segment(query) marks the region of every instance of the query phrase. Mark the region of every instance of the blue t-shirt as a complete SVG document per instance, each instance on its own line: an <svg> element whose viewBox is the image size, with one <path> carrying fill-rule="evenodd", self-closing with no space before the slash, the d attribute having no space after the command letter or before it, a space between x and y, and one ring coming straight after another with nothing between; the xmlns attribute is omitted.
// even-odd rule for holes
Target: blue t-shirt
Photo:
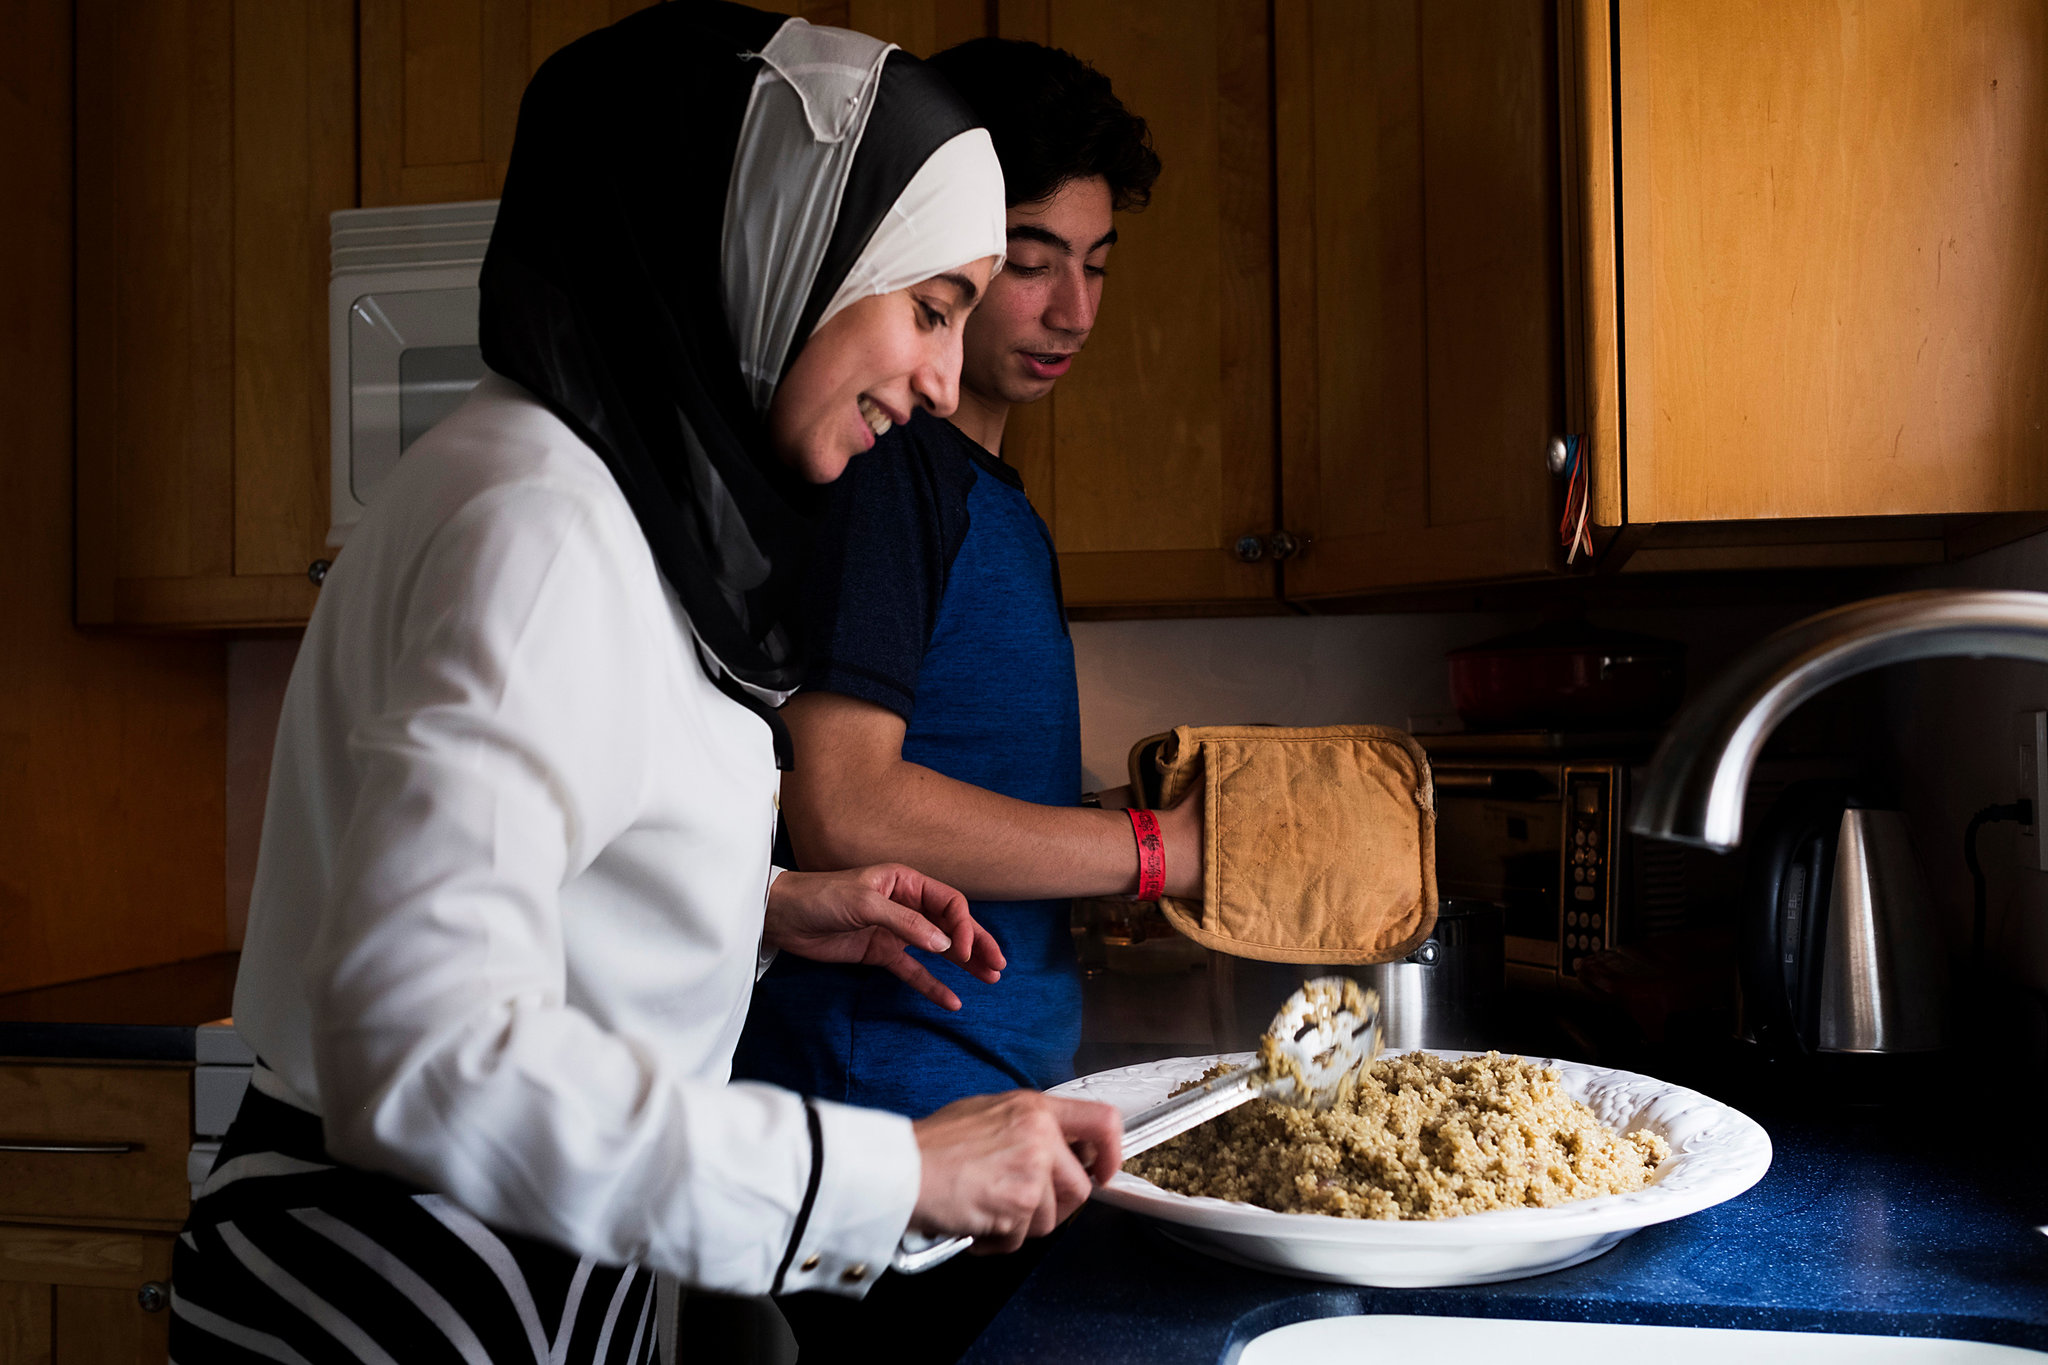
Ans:
<svg viewBox="0 0 2048 1365"><path fill-rule="evenodd" d="M1030 803L1073 805L1080 787L1078 700L1072 652L1049 532L1026 498L1019 475L945 421L921 413L856 459L833 487L805 587L805 616L814 663L809 687L875 702L905 718L902 757L958 780ZM767 1081L801 1093L920 1117L960 1097L1020 1087L1043 1088L1069 1078L1080 1029L1080 992L1066 900L972 903L973 915L995 937L1008 961L1000 983L989 987L947 960L918 951L919 960L962 999L960 1012L945 1011L881 968L821 964L782 954L758 986L734 1063L735 1078Z"/></svg>

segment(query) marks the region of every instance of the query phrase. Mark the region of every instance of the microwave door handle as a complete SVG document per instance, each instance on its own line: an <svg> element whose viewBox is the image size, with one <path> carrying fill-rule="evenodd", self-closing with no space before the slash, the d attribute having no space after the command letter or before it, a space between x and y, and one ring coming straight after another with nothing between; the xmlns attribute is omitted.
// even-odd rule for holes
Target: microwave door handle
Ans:
<svg viewBox="0 0 2048 1365"><path fill-rule="evenodd" d="M1489 771L1456 770L1448 771L1437 770L1432 773L1432 781L1436 790L1449 794L1479 793L1490 792L1496 787L1496 774Z"/></svg>

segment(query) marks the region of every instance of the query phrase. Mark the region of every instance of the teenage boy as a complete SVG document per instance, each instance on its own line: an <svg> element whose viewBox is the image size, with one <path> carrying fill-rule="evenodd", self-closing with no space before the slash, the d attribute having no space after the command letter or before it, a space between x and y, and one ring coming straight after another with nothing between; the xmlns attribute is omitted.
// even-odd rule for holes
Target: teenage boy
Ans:
<svg viewBox="0 0 2048 1365"><path fill-rule="evenodd" d="M933 955L918 956L960 998L957 1012L930 1003L890 975L782 958L759 983L734 1072L815 1095L923 1116L962 1096L1067 1080L1080 1029L1080 994L1069 923L1069 897L1158 892L1155 867L1141 879L1141 834L1157 827L1169 893L1200 894L1200 813L1191 805L1141 816L1080 804L1079 719L1074 667L1050 535L999 450L1010 408L1045 397L1074 362L1094 326L1119 211L1143 208L1160 169L1141 119L1125 110L1102 75L1067 52L1013 40L977 39L932 57L989 129L1007 181L1009 257L965 327L958 411L949 422L921 412L869 412L878 443L833 486L807 589L813 676L784 710L797 761L782 785L782 811L797 862L810 869L900 860L963 890L1000 948L1001 983L986 982ZM859 1304L806 1294L781 1301L809 1365L836 1360L953 1361L1029 1271L1035 1252L997 1257L962 1257L920 1277L888 1276Z"/></svg>

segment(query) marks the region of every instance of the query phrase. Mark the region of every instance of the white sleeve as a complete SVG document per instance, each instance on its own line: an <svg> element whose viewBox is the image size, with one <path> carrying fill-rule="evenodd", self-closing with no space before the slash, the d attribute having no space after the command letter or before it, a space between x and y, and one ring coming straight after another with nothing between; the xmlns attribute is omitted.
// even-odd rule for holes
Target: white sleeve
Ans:
<svg viewBox="0 0 2048 1365"><path fill-rule="evenodd" d="M764 932L757 950L755 969L755 979L757 983L763 978L778 954L778 950L768 944L766 930L764 924ZM776 880L790 869L771 865L767 891L772 895L772 888Z"/></svg>
<svg viewBox="0 0 2048 1365"><path fill-rule="evenodd" d="M627 581L638 530L559 490L512 488L444 527L413 582L386 703L349 737L360 784L305 979L327 1143L337 1158L445 1192L489 1224L551 1240L613 1263L641 1262L702 1287L748 1295L801 1287L865 1293L903 1232L917 1194L920 1163L909 1123L898 1116L817 1103L762 1085L722 1085L685 1077L699 1059L674 1059L567 1006L559 889L631 822L650 777L639 737L664 684L648 632L674 623L648 621Z"/></svg>

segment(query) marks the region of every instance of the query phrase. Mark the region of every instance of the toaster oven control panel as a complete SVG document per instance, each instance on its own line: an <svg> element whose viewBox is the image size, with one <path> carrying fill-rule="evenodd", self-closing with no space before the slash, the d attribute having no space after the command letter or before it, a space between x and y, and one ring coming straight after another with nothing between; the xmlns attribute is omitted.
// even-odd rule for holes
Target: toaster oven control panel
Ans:
<svg viewBox="0 0 2048 1365"><path fill-rule="evenodd" d="M1613 854L1614 775L1612 769L1566 770L1565 796L1559 967L1564 976L1575 977L1580 960L1609 946L1614 940L1612 881L1615 861Z"/></svg>

